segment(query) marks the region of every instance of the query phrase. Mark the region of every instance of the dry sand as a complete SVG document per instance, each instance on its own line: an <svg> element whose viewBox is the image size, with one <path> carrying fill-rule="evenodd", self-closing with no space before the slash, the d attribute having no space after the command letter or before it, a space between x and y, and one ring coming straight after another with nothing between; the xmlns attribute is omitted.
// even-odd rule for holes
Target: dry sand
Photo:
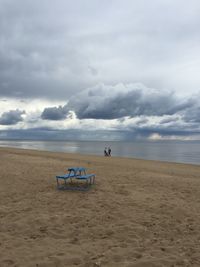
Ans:
<svg viewBox="0 0 200 267"><path fill-rule="evenodd" d="M0 153L0 267L8 266L29 267L79 266L86 267L94 266L117 267L124 267L192 266L200 267L200 166L120 158L108 158L93 156L1 148ZM56 191L55 175L61 173L68 167L77 165L87 167L89 171L96 174L96 185L87 192L73 191Z"/></svg>

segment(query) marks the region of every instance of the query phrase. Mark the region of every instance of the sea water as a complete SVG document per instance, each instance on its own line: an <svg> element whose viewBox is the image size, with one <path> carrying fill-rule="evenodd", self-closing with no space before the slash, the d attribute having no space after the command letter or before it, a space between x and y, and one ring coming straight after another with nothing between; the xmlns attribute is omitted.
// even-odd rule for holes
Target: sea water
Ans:
<svg viewBox="0 0 200 267"><path fill-rule="evenodd" d="M0 147L11 147L27 149L32 149L50 151L72 153L88 154L95 155L99 155L104 156L104 147L111 147L112 151L112 156L133 158L164 161L173 162L185 163L200 164L200 141L135 141L131 142L117 141L111 141L107 142L103 141L16 141L4 140L0 142Z"/></svg>

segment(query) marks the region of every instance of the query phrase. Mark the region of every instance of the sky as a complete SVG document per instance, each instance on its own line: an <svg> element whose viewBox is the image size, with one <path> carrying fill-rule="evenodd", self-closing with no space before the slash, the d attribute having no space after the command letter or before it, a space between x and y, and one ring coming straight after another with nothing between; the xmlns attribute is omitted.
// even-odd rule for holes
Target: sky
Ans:
<svg viewBox="0 0 200 267"><path fill-rule="evenodd" d="M200 15L200 0L185 1L181 0L78 0L42 0L0 0L0 139L95 140L138 140L142 139L155 140L200 140Z"/></svg>

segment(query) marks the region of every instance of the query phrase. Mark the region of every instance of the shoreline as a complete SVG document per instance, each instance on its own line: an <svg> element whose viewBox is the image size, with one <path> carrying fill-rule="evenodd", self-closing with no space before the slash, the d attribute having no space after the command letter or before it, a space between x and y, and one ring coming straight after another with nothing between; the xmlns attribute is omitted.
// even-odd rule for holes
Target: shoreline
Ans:
<svg viewBox="0 0 200 267"><path fill-rule="evenodd" d="M36 150L5 148L0 148L1 167L0 176L0 220L0 266L35 267L63 267L67 266L90 267L98 266L109 267L145 267L200 266L199 242L200 238L200 166L188 164L162 162L129 158L123 158L61 153ZM96 173L95 185L87 192L74 191L60 191L56 189L56 182L55 175L63 173L70 166L82 166L87 168L89 173Z"/></svg>
<svg viewBox="0 0 200 267"><path fill-rule="evenodd" d="M71 153L62 151L58 151L44 150L35 148L35 149L26 148L8 147L0 146L0 150L18 150L34 152L34 151L38 152L47 153L61 154L72 155L82 156L89 157L105 158L102 152L102 155L93 154L77 153ZM200 167L200 163L196 163L178 162L164 160L160 160L148 159L139 158L124 156L123 157L115 156L112 155L111 158L132 160L150 162L172 164L190 165L195 166L193 167L198 166Z"/></svg>
<svg viewBox="0 0 200 267"><path fill-rule="evenodd" d="M7 141L0 141L0 146L4 147L4 146L20 148L29 149L43 150L55 152L78 153L103 156L104 152L103 151L105 147L112 147L112 156L121 157L142 159L159 161L166 162L173 162L187 164L200 165L200 142L190 142L166 141L161 142L155 141L148 141L148 140L139 142L131 141L133 142L121 141L122 142L114 141L108 143L100 141L76 141L72 142L70 141L62 142L64 141L57 142L47 141L26 141L23 140L11 142Z"/></svg>

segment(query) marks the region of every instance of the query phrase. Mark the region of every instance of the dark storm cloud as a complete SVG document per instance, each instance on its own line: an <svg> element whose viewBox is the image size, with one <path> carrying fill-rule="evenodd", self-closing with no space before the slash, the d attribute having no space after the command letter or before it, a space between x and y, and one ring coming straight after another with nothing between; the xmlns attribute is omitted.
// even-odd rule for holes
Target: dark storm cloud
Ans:
<svg viewBox="0 0 200 267"><path fill-rule="evenodd" d="M44 120L63 120L65 119L68 112L67 108L66 107L66 106L61 106L57 107L53 107L45 108L41 115L41 118Z"/></svg>
<svg viewBox="0 0 200 267"><path fill-rule="evenodd" d="M67 114L70 110L74 112L79 119L105 119L103 120L121 119L125 117L141 117L137 124L143 124L148 121L147 117L154 116L161 117L165 115L169 115L159 122L162 124L174 122L178 119L178 114L186 121L198 122L200 109L198 105L198 99L194 98L185 99L181 99L172 92L168 91L163 91L150 88L147 88L140 84L129 84L127 85L119 84L115 86L110 86L101 84L93 88L82 91L82 92L71 97L66 105L62 106L45 108L41 116L42 119L55 120L62 120L66 118ZM177 116L172 116L176 114Z"/></svg>
<svg viewBox="0 0 200 267"><path fill-rule="evenodd" d="M189 109L185 112L184 113L183 118L185 121L186 122L196 123L200 123L200 103L196 105L195 105Z"/></svg>
<svg viewBox="0 0 200 267"><path fill-rule="evenodd" d="M0 120L0 125L14 125L21 121L23 121L22 115L25 114L25 111L15 110L10 110L9 112L5 112L1 115Z"/></svg>
<svg viewBox="0 0 200 267"><path fill-rule="evenodd" d="M79 119L115 119L125 117L125 116L134 117L143 115L148 116L155 116L172 115L177 113L190 107L194 102L189 100L184 101L179 100L172 92L162 91L152 89L148 88L141 88L141 85L122 85L110 86L101 85L94 87L96 88L86 90L70 98L69 102L66 106L69 110L73 110L76 114Z"/></svg>
<svg viewBox="0 0 200 267"><path fill-rule="evenodd" d="M11 97L42 98L67 100L71 95L101 82L115 84L122 81L126 83L139 81L153 87L166 88L174 88L182 93L188 89L197 90L200 84L199 71L199 52L200 3L196 0L187 1L177 0L160 1L156 0L149 2L145 0L137 1L128 0L124 2L119 0L114 1L80 0L75 1L65 0L54 1L50 0L39 1L21 0L0 0L0 96ZM103 116L96 113L97 118Z"/></svg>

